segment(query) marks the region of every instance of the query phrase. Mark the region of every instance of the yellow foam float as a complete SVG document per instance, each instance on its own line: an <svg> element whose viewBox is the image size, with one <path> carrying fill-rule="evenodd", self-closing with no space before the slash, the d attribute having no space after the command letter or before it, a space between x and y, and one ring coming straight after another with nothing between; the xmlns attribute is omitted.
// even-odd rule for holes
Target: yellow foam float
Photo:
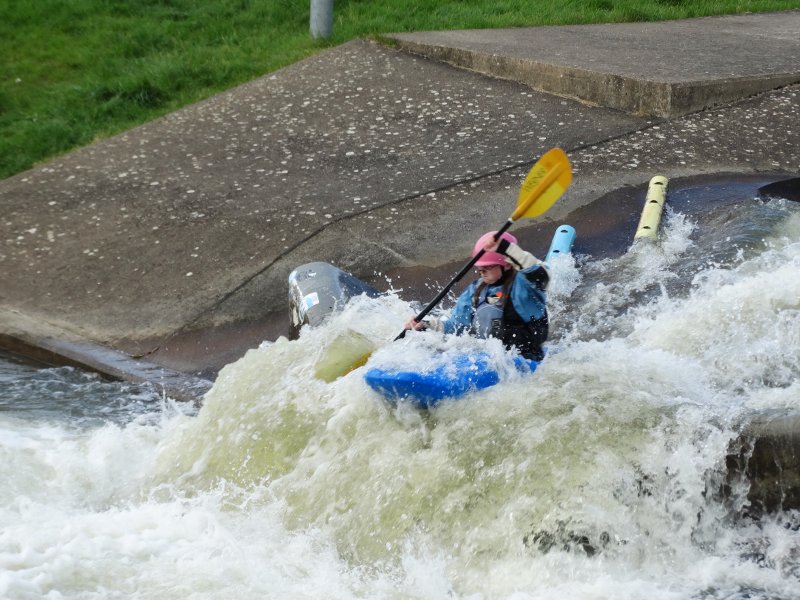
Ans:
<svg viewBox="0 0 800 600"><path fill-rule="evenodd" d="M641 239L657 240L658 230L666 198L668 178L663 176L655 176L650 181L644 207L641 216L634 238L634 242Z"/></svg>

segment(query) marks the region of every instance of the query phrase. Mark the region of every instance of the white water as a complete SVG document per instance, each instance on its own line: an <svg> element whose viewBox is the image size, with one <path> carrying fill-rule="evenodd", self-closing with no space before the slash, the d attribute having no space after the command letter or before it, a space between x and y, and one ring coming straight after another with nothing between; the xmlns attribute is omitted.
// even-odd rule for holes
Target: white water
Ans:
<svg viewBox="0 0 800 600"><path fill-rule="evenodd" d="M749 415L761 410L796 411L800 397L800 210L789 203L750 203L742 221L767 221L768 236L705 261L716 247L687 216L668 213L663 242L653 249L637 248L618 258L557 265L551 296L553 350L532 378L519 377L425 414L405 406L390 408L363 384L361 368L329 385L313 378L314 366L336 335L353 328L383 345L374 360L414 360L434 348L476 347L478 341L419 334L388 344L411 309L396 297L354 303L325 327L304 331L299 341L265 344L224 369L197 415L141 389L102 383L63 369L38 372L21 367L0 371L0 597L7 598L546 599L800 598L800 515L786 512L758 523L735 519L713 494L720 482L727 448ZM746 502L740 485L732 505Z"/></svg>

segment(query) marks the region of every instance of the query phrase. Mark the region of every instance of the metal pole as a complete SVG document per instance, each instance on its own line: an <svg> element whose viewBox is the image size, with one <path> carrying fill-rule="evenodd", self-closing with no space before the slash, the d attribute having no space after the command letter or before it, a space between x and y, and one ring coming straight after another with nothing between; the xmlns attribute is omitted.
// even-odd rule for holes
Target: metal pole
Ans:
<svg viewBox="0 0 800 600"><path fill-rule="evenodd" d="M333 0L311 0L310 7L310 33L313 38L328 38L332 35L333 21Z"/></svg>

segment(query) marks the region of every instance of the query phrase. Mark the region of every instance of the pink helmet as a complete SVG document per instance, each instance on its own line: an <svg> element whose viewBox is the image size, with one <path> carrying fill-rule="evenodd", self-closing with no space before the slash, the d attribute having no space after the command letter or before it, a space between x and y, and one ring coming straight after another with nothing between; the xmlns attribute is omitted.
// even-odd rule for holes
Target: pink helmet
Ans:
<svg viewBox="0 0 800 600"><path fill-rule="evenodd" d="M496 252L485 252L474 265L479 267L486 266L499 265L504 267L508 266L505 256ZM475 244L472 253L473 258L497 232L495 231L490 231L480 237ZM513 243L517 244L517 238L509 233L505 232L501 234L501 238Z"/></svg>

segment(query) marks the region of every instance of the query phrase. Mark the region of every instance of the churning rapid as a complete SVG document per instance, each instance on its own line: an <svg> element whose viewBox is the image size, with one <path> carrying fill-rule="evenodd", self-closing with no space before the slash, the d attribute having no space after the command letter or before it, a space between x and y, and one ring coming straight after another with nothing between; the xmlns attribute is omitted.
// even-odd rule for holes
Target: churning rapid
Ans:
<svg viewBox="0 0 800 600"><path fill-rule="evenodd" d="M0 514L0 598L38 598L511 599L790 599L800 595L800 514L785 512L756 521L736 516L746 501L747 483L734 484L731 497L720 498L726 452L750 416L757 413L796 410L800 392L800 204L749 198L704 215L668 208L658 245L638 245L616 257L559 256L550 293L552 332L549 354L534 375L509 374L499 385L425 412L402 405L390 407L364 384L362 367L329 384L314 377L316 364L336 337L355 330L381 345L372 362L421 361L434 349L499 348L476 340L417 333L389 343L413 308L396 295L353 301L326 325L304 330L298 340L266 343L224 369L199 412L176 405L145 388L107 383L67 369L39 370L5 361L0 376L1 491Z"/></svg>

